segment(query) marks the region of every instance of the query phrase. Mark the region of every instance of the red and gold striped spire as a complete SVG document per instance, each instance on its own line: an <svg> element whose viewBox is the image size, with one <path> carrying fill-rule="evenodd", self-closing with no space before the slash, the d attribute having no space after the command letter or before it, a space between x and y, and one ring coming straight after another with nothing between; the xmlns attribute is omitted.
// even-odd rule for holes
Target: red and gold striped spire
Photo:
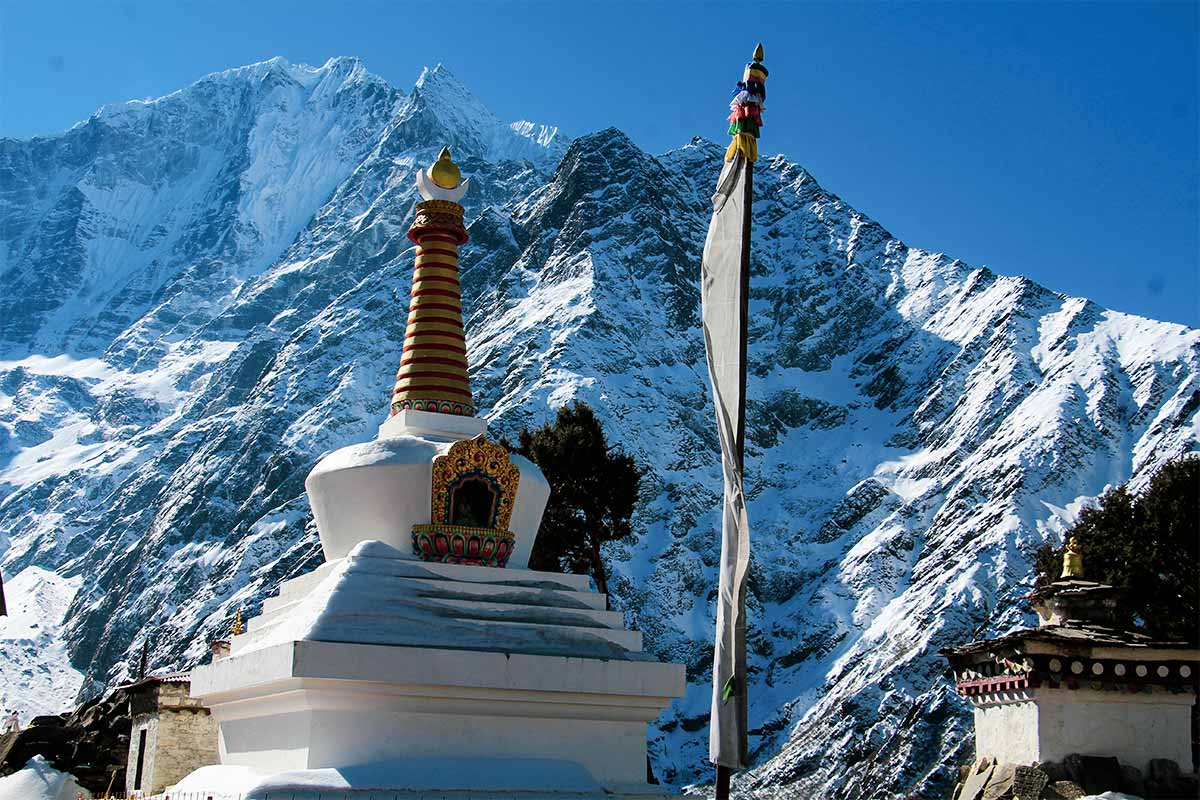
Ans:
<svg viewBox="0 0 1200 800"><path fill-rule="evenodd" d="M459 202L468 187L451 158L448 148L444 148L435 164L427 170L418 173L417 182L424 201L416 204L416 215L407 235L417 246L409 313L401 361L392 397L391 415L408 410L474 417L474 408L468 376L458 265L458 248L468 240L463 209Z"/></svg>

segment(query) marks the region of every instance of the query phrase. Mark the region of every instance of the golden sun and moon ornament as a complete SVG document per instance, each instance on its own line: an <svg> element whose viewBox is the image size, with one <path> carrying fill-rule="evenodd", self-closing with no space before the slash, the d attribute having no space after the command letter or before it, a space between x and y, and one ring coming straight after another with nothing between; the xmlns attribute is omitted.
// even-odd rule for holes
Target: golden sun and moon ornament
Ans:
<svg viewBox="0 0 1200 800"><path fill-rule="evenodd" d="M443 147L435 163L428 168L417 173L416 180L419 191L425 201L439 200L459 203L469 189L469 181L462 180L461 171L453 161L448 147Z"/></svg>

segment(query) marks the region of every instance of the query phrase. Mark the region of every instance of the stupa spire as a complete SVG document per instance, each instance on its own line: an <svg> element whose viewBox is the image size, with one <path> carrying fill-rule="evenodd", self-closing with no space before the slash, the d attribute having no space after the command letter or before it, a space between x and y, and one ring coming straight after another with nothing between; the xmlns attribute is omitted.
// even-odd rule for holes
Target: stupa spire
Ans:
<svg viewBox="0 0 1200 800"><path fill-rule="evenodd" d="M474 408L468 376L458 265L458 248L468 240L463 208L459 203L468 186L447 148L443 148L436 163L418 173L416 183L424 201L416 204L416 215L407 235L417 246L409 313L401 360L391 401L391 415L408 410L474 417Z"/></svg>

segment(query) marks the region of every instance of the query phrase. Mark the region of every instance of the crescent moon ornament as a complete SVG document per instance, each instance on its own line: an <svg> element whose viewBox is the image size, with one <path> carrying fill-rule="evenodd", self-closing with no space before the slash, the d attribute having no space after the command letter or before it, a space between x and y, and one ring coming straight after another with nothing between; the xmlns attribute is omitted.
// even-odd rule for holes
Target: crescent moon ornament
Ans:
<svg viewBox="0 0 1200 800"><path fill-rule="evenodd" d="M424 200L445 200L459 203L466 193L469 186L469 180L465 180L454 189L446 189L438 186L428 174L428 170L421 170L416 175L416 181L419 192Z"/></svg>
<svg viewBox="0 0 1200 800"><path fill-rule="evenodd" d="M443 147L436 162L428 168L417 173L416 180L419 192L425 200L444 200L458 203L467 191L469 181L463 181L458 167L453 161L448 147Z"/></svg>

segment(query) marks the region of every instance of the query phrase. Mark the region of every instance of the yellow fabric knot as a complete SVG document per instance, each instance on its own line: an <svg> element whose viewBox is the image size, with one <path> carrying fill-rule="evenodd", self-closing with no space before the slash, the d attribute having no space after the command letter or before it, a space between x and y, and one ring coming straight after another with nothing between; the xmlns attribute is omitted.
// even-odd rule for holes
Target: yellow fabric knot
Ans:
<svg viewBox="0 0 1200 800"><path fill-rule="evenodd" d="M741 153L750 163L756 162L758 155L757 139L751 134L747 133L739 133L734 136L727 150L725 157L726 162L732 161L737 153Z"/></svg>

